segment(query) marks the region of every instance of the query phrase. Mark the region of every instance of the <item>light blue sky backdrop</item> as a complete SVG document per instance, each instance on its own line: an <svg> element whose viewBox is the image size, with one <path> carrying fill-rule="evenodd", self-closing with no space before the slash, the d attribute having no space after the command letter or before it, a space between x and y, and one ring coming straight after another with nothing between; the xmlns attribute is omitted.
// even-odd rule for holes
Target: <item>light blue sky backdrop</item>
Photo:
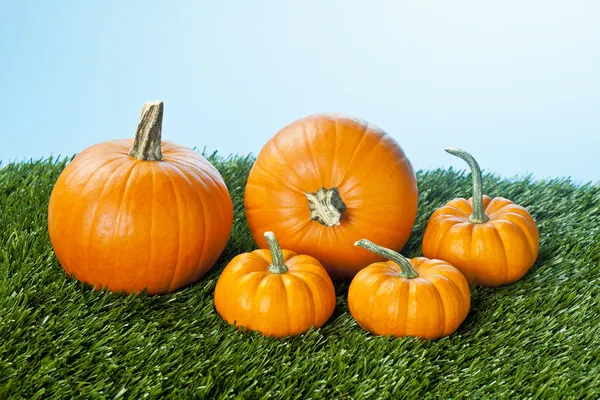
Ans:
<svg viewBox="0 0 600 400"><path fill-rule="evenodd" d="M511 176L532 172L536 178L570 176L579 181L600 180L600 1L398 1L307 0L299 1L162 1L146 0L35 1L3 0L0 15L0 101L1 133L0 159L4 161L72 154L100 141L133 136L143 101L161 98L165 103L163 138L189 146L228 153L256 153L279 128L305 115L318 112L340 112L365 119L384 128L400 142L416 169L465 165L442 150L448 146L461 146L475 155L484 169Z"/></svg>

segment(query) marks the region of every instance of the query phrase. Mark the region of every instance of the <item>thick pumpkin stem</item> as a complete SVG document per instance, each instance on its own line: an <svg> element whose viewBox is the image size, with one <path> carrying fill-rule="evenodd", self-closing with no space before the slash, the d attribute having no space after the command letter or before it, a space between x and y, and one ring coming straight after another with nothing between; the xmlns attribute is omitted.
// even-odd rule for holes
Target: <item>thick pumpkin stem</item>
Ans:
<svg viewBox="0 0 600 400"><path fill-rule="evenodd" d="M473 210L471 215L468 220L473 223L483 223L489 220L488 216L485 213L483 203L482 178L481 170L476 160L470 154L463 150L455 148L447 148L445 151L464 160L468 164L471 171L473 184L472 206Z"/></svg>
<svg viewBox="0 0 600 400"><path fill-rule="evenodd" d="M331 227L339 225L342 216L342 212L346 210L346 206L339 194L337 187L330 189L326 189L322 187L315 193L304 193L309 203L310 215L310 220L315 220L324 225Z"/></svg>
<svg viewBox="0 0 600 400"><path fill-rule="evenodd" d="M163 114L163 101L151 101L144 104L133 145L130 151L130 155L140 160L149 161L157 161L162 160L161 143L161 137Z"/></svg>
<svg viewBox="0 0 600 400"><path fill-rule="evenodd" d="M399 276L410 279L415 278L419 276L415 269L414 269L410 263L410 261L399 253L381 246L377 245L370 241L366 239L362 239L354 243L355 247L356 246L362 247L378 255L394 262L400 267L401 271Z"/></svg>
<svg viewBox="0 0 600 400"><path fill-rule="evenodd" d="M277 274L281 274L289 271L284 262L284 256L280 246L273 232L268 231L263 234L269 246L271 254L272 263L269 267L269 272Z"/></svg>

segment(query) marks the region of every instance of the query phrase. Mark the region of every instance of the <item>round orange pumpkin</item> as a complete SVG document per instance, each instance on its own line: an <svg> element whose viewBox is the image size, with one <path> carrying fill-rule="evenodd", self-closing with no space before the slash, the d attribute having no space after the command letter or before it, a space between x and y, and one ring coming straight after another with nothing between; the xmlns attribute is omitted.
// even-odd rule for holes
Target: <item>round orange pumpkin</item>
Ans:
<svg viewBox="0 0 600 400"><path fill-rule="evenodd" d="M48 227L50 239L58 260L67 273L100 289L106 287L112 291L130 293L146 289L149 294L167 293L195 282L214 265L229 240L233 219L232 201L221 175L207 160L190 149L170 142L161 142L161 130L163 110L163 102L150 102L145 104L134 140L112 140L91 146L76 156L63 171L53 188L48 209Z"/></svg>
<svg viewBox="0 0 600 400"><path fill-rule="evenodd" d="M473 181L473 196L468 200L461 198L454 199L434 212L429 219L424 235L422 246L424 257L443 259L462 271L470 283L491 287L512 283L522 278L533 265L537 257L539 248L539 233L534 220L525 208L501 197L492 198L482 195L482 182L481 171L477 162L472 156L463 150L451 148L446 151L465 160L471 169Z"/></svg>
<svg viewBox="0 0 600 400"><path fill-rule="evenodd" d="M271 251L261 249L236 256L226 267L219 278L215 289L214 298L215 307L219 315L230 324L250 330L260 331L264 336L279 337L291 336L306 332L312 327L319 328L330 318L334 310L336 301L335 291L331 279L319 261L307 255L298 255L288 250L282 250L275 236L271 231L264 234Z"/></svg>
<svg viewBox="0 0 600 400"><path fill-rule="evenodd" d="M362 328L377 335L389 335L397 337L412 336L427 339L437 339L452 334L467 317L470 307L470 289L467 281L460 271L444 261L419 257L408 260L400 254L363 239L355 244L390 260L386 262L374 263L363 269L355 276L350 285L348 295L348 305L351 314Z"/></svg>
<svg viewBox="0 0 600 400"><path fill-rule="evenodd" d="M301 119L285 127L269 140L261 151L250 173L245 193L245 204L247 220L254 239L261 248L268 246L262 235L268 226L277 235L283 247L318 259L333 277L350 279L364 266L379 259L375 254L359 251L351 244L366 235L387 247L401 249L409 238L416 217L418 196L416 179L412 166L399 144L381 129L364 121L338 116L319 114Z"/></svg>

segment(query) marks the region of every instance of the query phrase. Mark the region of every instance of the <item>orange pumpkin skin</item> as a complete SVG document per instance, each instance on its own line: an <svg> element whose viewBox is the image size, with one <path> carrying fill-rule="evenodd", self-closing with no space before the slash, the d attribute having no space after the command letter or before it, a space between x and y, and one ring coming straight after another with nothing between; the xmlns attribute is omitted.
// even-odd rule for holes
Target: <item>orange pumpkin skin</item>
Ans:
<svg viewBox="0 0 600 400"><path fill-rule="evenodd" d="M167 293L195 282L214 265L227 243L232 229L233 213L231 198L220 174L207 160L190 149L168 142L162 142L163 161L145 161L130 156L133 140L113 140L91 146L76 156L63 171L53 188L48 209L48 227L50 239L58 260L67 273L100 289L105 286L112 291L129 293L145 290L150 294Z"/></svg>
<svg viewBox="0 0 600 400"><path fill-rule="evenodd" d="M489 221L475 224L468 221L473 211L471 197L468 201L463 198L454 199L433 213L426 228L422 245L423 253L426 257L443 259L457 268L463 273L470 283L492 287L513 283L523 277L535 262L539 248L539 232L533 219L526 209L502 197L491 198L484 194L482 203Z"/></svg>
<svg viewBox="0 0 600 400"><path fill-rule="evenodd" d="M246 216L253 237L260 248L267 247L261 233L268 228L276 234L282 247L317 258L332 276L343 279L350 279L364 266L381 259L377 255L354 248L353 243L366 235L386 247L401 249L409 238L416 217L418 196L416 178L411 164L396 141L379 128L363 121L338 116L319 114L303 118L283 128L263 147L250 173L245 193ZM336 188L345 206L338 224L330 226L312 219L307 193L317 193L320 188L330 190Z"/></svg>
<svg viewBox="0 0 600 400"><path fill-rule="evenodd" d="M230 324L247 329L261 332L264 336L277 337L293 336L308 331L311 327L319 328L331 317L336 303L335 290L328 274L318 260L306 255L300 255L283 249L283 258L288 271L283 273L270 273L269 268L272 262L271 252L260 249L252 252L238 255L226 266L217 283L214 294L215 307L219 315Z"/></svg>
<svg viewBox="0 0 600 400"><path fill-rule="evenodd" d="M374 263L360 271L351 282L348 294L348 305L351 314L362 328L377 335L390 335L396 337L410 336L433 340L452 334L467 317L470 307L470 291L468 283L460 271L443 261L418 257L410 260L411 265L419 276L411 279L400 276L401 270L397 264L392 261Z"/></svg>

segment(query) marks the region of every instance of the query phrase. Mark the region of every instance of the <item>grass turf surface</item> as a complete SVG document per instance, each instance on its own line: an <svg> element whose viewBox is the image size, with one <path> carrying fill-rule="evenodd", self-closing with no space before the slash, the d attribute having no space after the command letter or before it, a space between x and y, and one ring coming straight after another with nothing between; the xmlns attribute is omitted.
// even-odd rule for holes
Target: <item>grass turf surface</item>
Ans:
<svg viewBox="0 0 600 400"><path fill-rule="evenodd" d="M171 396L175 398L341 398L457 398L466 396L501 398L599 398L600 386L600 185L575 185L568 180L534 181L528 178L505 180L485 174L484 192L493 196L502 195L528 208L538 223L541 243L538 261L522 281L497 289L473 288L471 313L455 334L432 343L412 338L395 339L373 336L360 329L348 312L346 300L348 284L336 282L337 304L333 317L322 329L281 341L234 330L216 315L212 297L218 275L233 255L256 248L243 218L243 190L253 159L238 157L223 159L213 155L209 159L218 167L227 184L235 204L235 224L230 242L217 265L194 285L168 295L153 297L96 292L66 276L55 257L47 233L47 204L53 186L67 160L48 160L9 164L0 170L0 398L148 398ZM469 174L458 170L418 171L420 198L418 219L403 255L420 256L420 243L427 219L435 209L456 196L469 197L471 183Z"/></svg>

